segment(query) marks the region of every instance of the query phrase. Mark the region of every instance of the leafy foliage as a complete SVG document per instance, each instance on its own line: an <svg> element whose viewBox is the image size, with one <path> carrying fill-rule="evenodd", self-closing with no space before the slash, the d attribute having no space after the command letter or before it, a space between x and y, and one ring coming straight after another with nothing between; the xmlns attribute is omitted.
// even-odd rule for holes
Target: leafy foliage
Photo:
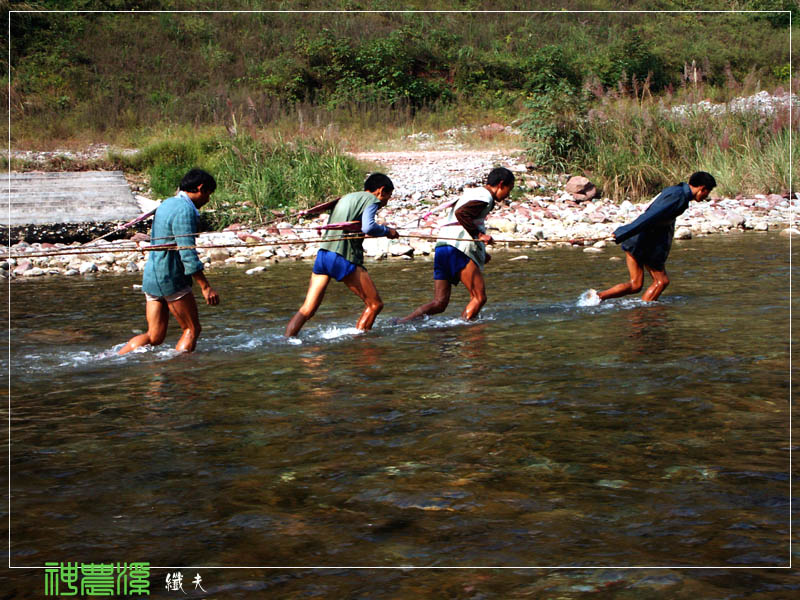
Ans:
<svg viewBox="0 0 800 600"><path fill-rule="evenodd" d="M653 93L681 85L684 63L698 62L708 83L725 84L726 67L740 81L751 72L765 84L785 81L784 72L773 67L786 64L787 13L678 15L619 13L414 13L140 13L136 11L219 8L214 0L189 3L182 0L39 0L35 7L83 10L91 8L134 10L123 13L11 13L11 107L14 136L65 137L89 130L100 133L141 127L153 123L227 124L232 112L242 113L278 102L285 107L308 103L335 111L351 106L355 112L366 106L399 107L413 115L420 110L456 104L467 111L498 111L513 118L528 95L543 93L564 80L576 89L596 81L609 90L647 80ZM740 0L734 8L796 10L790 0ZM319 6L336 9L354 6L381 11L396 7L382 0L356 4L331 0ZM433 2L442 8L487 9L487 2L468 0L452 3ZM567 2L566 8L618 9L606 0L591 0L586 6ZM682 1L660 0L659 9L684 8ZM237 0L225 8L255 8L250 0ZM710 5L730 9L729 1L713 0ZM10 7L32 8L25 3L11 2Z"/></svg>
<svg viewBox="0 0 800 600"><path fill-rule="evenodd" d="M575 156L582 152L585 141L583 131L587 104L585 95L580 93L566 81L562 80L541 93L532 95L525 105L528 112L521 128L530 141L528 153L533 162L540 168L559 170L563 171Z"/></svg>

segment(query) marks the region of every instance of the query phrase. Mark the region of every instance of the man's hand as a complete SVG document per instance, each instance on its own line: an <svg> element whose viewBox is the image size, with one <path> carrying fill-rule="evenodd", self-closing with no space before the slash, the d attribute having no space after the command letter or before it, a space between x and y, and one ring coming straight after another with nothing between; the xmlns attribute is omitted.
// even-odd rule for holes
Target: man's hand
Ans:
<svg viewBox="0 0 800 600"><path fill-rule="evenodd" d="M386 236L386 237L390 239L395 239L399 238L399 235L396 229L387 226L388 232Z"/></svg>
<svg viewBox="0 0 800 600"><path fill-rule="evenodd" d="M481 241L489 245L493 244L494 242L493 237L485 233L480 233L477 238L478 241Z"/></svg>
<svg viewBox="0 0 800 600"><path fill-rule="evenodd" d="M214 306L218 305L220 300L219 296L215 290L210 286L208 286L200 289L205 299L207 304Z"/></svg>
<svg viewBox="0 0 800 600"><path fill-rule="evenodd" d="M485 264L488 264L491 260L491 255L487 253L485 253Z"/></svg>

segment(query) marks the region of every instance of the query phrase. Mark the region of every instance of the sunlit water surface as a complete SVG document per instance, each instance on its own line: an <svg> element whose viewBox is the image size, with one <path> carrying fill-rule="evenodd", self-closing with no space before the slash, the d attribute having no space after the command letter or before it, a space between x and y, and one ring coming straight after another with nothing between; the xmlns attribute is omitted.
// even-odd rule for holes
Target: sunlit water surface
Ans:
<svg viewBox="0 0 800 600"><path fill-rule="evenodd" d="M322 308L294 342L283 339L282 330L304 296L311 264L278 265L252 277L237 269L208 275L223 299L219 308L201 307L202 337L194 355L175 354L176 323L162 347L119 357L113 352L144 325L144 301L134 276L16 281L11 286L11 355L2 358L11 375L11 564L42 565L47 561L116 562L143 560L155 566L348 567L409 566L588 567L580 570L453 571L333 570L206 571L205 589L225 597L246 597L264 588L282 597L481 597L485 595L563 597L610 588L632 595L663 592L672 597L739 597L743 589L783 597L800 583L786 571L724 571L730 567L777 567L789 564L789 275L790 241L775 234L743 234L677 241L668 265L673 282L660 302L647 305L633 296L583 308L577 300L586 288L610 286L627 276L618 247L594 256L571 248L524 252L530 260L508 261L518 254L498 253L486 272L489 301L478 323L464 324L458 317L467 298L459 285L447 313L409 326L391 323L431 297L431 261L369 263L368 267L387 305L371 333L360 334L353 328L361 303L340 284L332 283ZM20 571L8 597L23 597L44 585L41 572ZM154 570L152 594L164 594L163 571ZM611 567L672 567L653 571ZM720 568L706 571L684 570L684 566Z"/></svg>

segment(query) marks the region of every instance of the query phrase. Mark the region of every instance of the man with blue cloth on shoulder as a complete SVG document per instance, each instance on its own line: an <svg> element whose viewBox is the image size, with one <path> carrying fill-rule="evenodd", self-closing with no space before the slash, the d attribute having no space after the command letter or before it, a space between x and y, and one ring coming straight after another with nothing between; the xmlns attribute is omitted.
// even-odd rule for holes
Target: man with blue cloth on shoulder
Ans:
<svg viewBox="0 0 800 600"><path fill-rule="evenodd" d="M639 292L642 287L645 267L654 281L646 290L642 297L643 301L656 301L669 283L665 265L673 241L676 218L687 209L691 200L702 202L716 185L714 177L706 172L699 171L692 174L688 182L666 188L656 197L643 214L631 223L618 228L614 232L615 243L622 244L630 277L629 281L618 284L604 291L589 290L586 304L596 304L605 299L618 297Z"/></svg>
<svg viewBox="0 0 800 600"><path fill-rule="evenodd" d="M192 289L192 281L198 282L207 305L219 305L219 296L208 282L203 272L204 266L194 248L200 222L199 208L205 205L216 188L216 182L213 176L200 169L191 169L181 180L178 194L163 201L156 211L151 232L151 239L157 243L176 247L172 249L150 251L144 270L142 288L146 298L147 332L133 337L119 350L119 354L124 354L141 346L162 344L166 335L170 312L175 318L183 331L176 347L177 351L190 352L194 350L201 330L196 302Z"/></svg>

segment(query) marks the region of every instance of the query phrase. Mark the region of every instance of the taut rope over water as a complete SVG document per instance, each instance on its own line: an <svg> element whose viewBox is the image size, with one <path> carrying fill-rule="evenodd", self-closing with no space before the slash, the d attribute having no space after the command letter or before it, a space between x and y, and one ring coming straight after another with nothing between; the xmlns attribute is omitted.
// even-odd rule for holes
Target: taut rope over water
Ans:
<svg viewBox="0 0 800 600"><path fill-rule="evenodd" d="M132 246L109 248L89 248L84 246L62 249L57 251L37 252L18 254L0 255L1 259L33 258L57 256L75 256L107 253L163 251L200 250L207 249L253 247L262 246L303 244L320 243L320 238L308 239L279 240L232 244L193 245L179 246L175 244L163 244L144 246ZM609 239L610 236L596 238L530 239L494 239L493 244L533 244L542 242L549 243L569 243L574 245L586 242L594 242ZM399 238L407 238L433 240L463 241L463 239L420 234L400 233ZM337 241L359 239L365 239L372 236L360 234L327 239L322 241Z"/></svg>

